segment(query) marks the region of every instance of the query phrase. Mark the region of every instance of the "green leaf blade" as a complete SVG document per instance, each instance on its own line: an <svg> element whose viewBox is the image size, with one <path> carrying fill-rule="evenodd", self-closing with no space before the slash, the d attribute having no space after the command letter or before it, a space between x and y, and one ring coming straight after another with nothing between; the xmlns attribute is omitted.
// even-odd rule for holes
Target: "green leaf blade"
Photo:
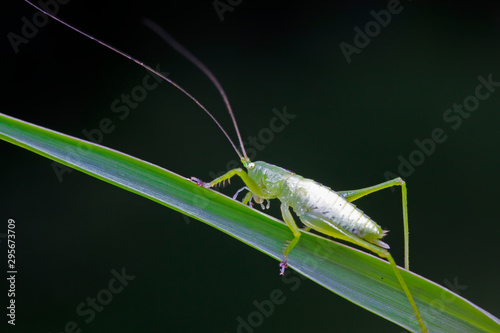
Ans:
<svg viewBox="0 0 500 333"><path fill-rule="evenodd" d="M292 237L289 229L280 221L215 192L198 186L189 180L152 164L108 148L78 139L0 114L0 138L14 144L154 201L204 222L276 259L281 261L283 242ZM342 297L407 329L418 332L418 326L408 301L388 263L369 254L323 238L311 233L304 232L299 243L290 254L289 263L292 268ZM500 320L456 294L411 272L401 271L409 287L425 322L430 332L500 332ZM278 274L278 264L275 271L262 274Z"/></svg>

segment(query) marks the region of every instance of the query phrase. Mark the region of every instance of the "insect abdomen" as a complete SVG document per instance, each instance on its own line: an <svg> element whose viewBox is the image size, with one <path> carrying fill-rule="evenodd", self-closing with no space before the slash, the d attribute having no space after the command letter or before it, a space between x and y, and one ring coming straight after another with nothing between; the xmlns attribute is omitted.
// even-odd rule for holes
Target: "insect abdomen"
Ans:
<svg viewBox="0 0 500 333"><path fill-rule="evenodd" d="M287 180L287 186L290 193L295 193L289 199L288 203L294 210L299 217L306 212L309 217L314 216L319 219L326 220L350 233L368 241L373 242L383 237L385 233L380 226L371 219L353 204L349 202L343 197L329 188L312 180L304 178L298 175L294 175Z"/></svg>

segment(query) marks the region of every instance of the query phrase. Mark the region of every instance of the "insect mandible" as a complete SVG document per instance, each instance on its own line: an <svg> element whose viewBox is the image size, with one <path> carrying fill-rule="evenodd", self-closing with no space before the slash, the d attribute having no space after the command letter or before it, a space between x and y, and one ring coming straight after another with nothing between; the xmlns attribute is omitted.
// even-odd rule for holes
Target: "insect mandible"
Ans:
<svg viewBox="0 0 500 333"><path fill-rule="evenodd" d="M283 253L283 259L280 265L280 274L283 275L288 265L288 256L300 239L301 233L291 213L290 207L305 225L307 230L312 229L329 236L349 242L371 251L379 256L388 260L399 282L409 301L422 332L428 332L410 291L389 251L389 245L380 240L388 233L354 205L353 201L371 193L394 186L401 186L405 240L405 269L409 269L407 193L405 182L399 177L367 188L345 191L335 191L313 180L305 178L283 168L261 161L253 162L248 158L233 111L223 88L208 68L152 21L146 19L144 23L159 35L176 50L192 62L207 75L217 88L223 99L233 123L238 139L240 150L217 120L203 105L184 89L161 73L115 48L81 31L48 13L30 2L25 0L29 4L68 27L131 60L173 85L190 98L209 115L226 137L238 155L246 171L241 168L234 169L208 183L202 181L197 178L191 178L200 186L210 188L229 180L235 176L239 176L246 186L235 193L234 199L243 190L248 190L242 202L251 205L252 201L263 206L264 200L277 199L281 200L281 211L283 219L292 232L294 237L290 242L286 242Z"/></svg>

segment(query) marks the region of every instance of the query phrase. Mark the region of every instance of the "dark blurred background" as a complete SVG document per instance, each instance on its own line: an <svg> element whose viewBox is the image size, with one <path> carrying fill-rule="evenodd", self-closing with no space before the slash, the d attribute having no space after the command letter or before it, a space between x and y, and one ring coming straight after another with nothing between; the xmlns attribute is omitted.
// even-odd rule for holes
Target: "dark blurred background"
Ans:
<svg viewBox="0 0 500 333"><path fill-rule="evenodd" d="M403 175L408 184L411 239L411 269L443 286L458 285L461 295L496 316L500 316L498 277L498 238L500 227L498 214L500 86L458 125L457 114L447 122L442 118L454 104L473 103L479 75L500 83L500 12L498 6L476 0L465 5L454 2L402 1L389 23L379 31L373 30L369 43L350 55L349 64L339 45L343 42L355 46L355 26L364 31L366 24L375 19L370 11L387 10L388 1L319 3L284 1L264 2L234 1L220 19L211 0L198 3L175 1L72 1L60 7L57 16L143 61L162 70L206 105L233 135L229 119L217 91L204 75L141 23L142 17L154 20L203 61L220 79L231 101L244 138L261 135L264 140L256 158L282 166L341 191L382 183L387 172ZM63 332L68 322L74 321L83 332L237 332L239 316L246 321L256 309L253 302L267 300L274 289L282 290L285 300L251 332L402 332L400 328L306 280L294 291L278 276L278 262L205 224L76 171L57 177L49 160L5 142L0 142L1 169L0 232L5 234L9 217L17 223L17 332ZM8 38L21 33L24 17L31 22L36 11L22 1L2 4L1 47L2 113L81 138L107 117L113 122L114 130L103 135L102 144L151 162L187 177L196 176L209 181L212 173L221 172L236 155L220 132L194 103L165 82L153 89L121 120L110 105L123 94L140 91L147 71L52 20L14 50ZM356 203L384 228L392 230L386 239L398 264L403 262L400 191L382 191ZM89 321L75 311L88 297L105 296L113 273L123 271L136 277ZM297 116L270 139L265 136L276 107ZM435 128L442 128L447 141L435 144L433 153L423 154L414 141L427 142ZM0 238L2 268L6 259L6 239ZM400 168L401 158L417 165L411 170ZM224 190L232 195L240 183Z"/></svg>

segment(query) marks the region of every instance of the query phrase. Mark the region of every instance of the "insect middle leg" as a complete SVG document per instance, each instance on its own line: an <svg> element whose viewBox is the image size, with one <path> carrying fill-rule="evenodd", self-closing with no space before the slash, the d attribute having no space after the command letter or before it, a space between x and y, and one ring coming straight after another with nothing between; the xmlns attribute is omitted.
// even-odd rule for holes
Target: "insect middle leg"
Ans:
<svg viewBox="0 0 500 333"><path fill-rule="evenodd" d="M404 266L406 270L409 270L409 231L408 220L407 197L407 191L406 184L400 177L384 182L380 184L365 188L356 190L342 191L337 191L337 193L344 197L347 201L351 202L360 198L364 196L383 189L395 186L401 186L402 196L403 219L404 229Z"/></svg>
<svg viewBox="0 0 500 333"><path fill-rule="evenodd" d="M280 270L280 275L284 275L284 272L288 265L287 263L288 255L293 248L298 242L300 238L301 234L297 225L291 213L289 208L290 207L283 203L281 205L281 210L284 221L291 230L294 236L293 240L288 244L284 250L283 255L284 256L283 260L280 264L281 269Z"/></svg>

